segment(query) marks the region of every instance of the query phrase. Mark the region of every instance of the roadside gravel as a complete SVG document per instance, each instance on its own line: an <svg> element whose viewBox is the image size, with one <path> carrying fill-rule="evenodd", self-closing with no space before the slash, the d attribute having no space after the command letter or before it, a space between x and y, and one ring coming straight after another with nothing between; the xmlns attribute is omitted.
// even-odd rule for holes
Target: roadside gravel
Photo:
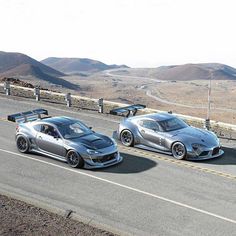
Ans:
<svg viewBox="0 0 236 236"><path fill-rule="evenodd" d="M76 235L85 236L95 235L108 236L115 236L114 234L77 221L49 212L45 210L15 199L2 195L0 195L0 236L18 236L22 235L27 236L37 235L52 236Z"/></svg>

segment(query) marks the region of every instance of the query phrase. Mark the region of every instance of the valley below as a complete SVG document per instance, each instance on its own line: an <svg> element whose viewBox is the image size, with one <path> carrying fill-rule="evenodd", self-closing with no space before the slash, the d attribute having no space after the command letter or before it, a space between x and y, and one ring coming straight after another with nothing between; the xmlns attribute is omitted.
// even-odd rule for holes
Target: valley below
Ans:
<svg viewBox="0 0 236 236"><path fill-rule="evenodd" d="M115 71L106 71L101 73L97 73L87 77L75 76L67 76L62 78L80 86L80 91L72 91L78 95L94 98L100 98L102 97L107 100L130 104L135 103L145 104L147 107L159 110L168 111L181 114L194 116L205 119L207 115L208 97L208 88L209 80L175 81L163 81L153 78L126 75L122 75ZM210 119L212 120L234 124L236 124L236 80L213 80L211 83L211 102Z"/></svg>
<svg viewBox="0 0 236 236"><path fill-rule="evenodd" d="M211 99L210 119L212 120L236 124L236 69L227 65L218 63L205 63L162 66L154 68L130 68L126 65L106 64L100 61L86 58L62 58L50 57L40 61L21 53L16 53L0 52L0 81L3 82L7 78L18 80L20 85L25 83L29 83L33 86L37 86L54 91L65 92L71 92L71 94L83 96L96 99L101 98L108 100L127 104L140 103L145 105L149 108L165 111L171 111L175 113L194 116L201 118L207 118L209 83L211 81Z"/></svg>

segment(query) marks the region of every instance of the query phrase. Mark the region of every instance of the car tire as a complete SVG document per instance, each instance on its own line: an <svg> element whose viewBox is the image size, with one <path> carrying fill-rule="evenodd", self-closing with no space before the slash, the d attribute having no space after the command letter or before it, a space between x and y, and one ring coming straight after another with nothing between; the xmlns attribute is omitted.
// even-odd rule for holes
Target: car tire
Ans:
<svg viewBox="0 0 236 236"><path fill-rule="evenodd" d="M84 161L82 157L75 151L73 150L71 150L67 152L66 158L67 162L71 167L76 168L82 168L84 165Z"/></svg>
<svg viewBox="0 0 236 236"><path fill-rule="evenodd" d="M29 149L29 143L28 139L24 136L22 135L18 135L16 138L16 142L17 150L18 148L19 152L24 153L28 153Z"/></svg>
<svg viewBox="0 0 236 236"><path fill-rule="evenodd" d="M172 152L173 157L176 159L181 160L185 159L187 155L187 151L185 145L181 142L175 142L172 146L171 150Z"/></svg>
<svg viewBox="0 0 236 236"><path fill-rule="evenodd" d="M124 130L121 132L120 139L123 145L127 146L129 147L134 145L134 137L131 131L126 129L127 130Z"/></svg>

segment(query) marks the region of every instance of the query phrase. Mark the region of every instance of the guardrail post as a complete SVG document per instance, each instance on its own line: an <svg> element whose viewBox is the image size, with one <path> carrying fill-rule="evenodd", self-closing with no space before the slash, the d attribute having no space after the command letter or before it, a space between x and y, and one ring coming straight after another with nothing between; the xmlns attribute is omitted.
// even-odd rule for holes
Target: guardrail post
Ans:
<svg viewBox="0 0 236 236"><path fill-rule="evenodd" d="M212 129L211 128L210 123L210 119L206 119L205 122L204 128L208 130Z"/></svg>
<svg viewBox="0 0 236 236"><path fill-rule="evenodd" d="M71 93L67 93L65 96L65 100L67 103L67 107L71 107Z"/></svg>
<svg viewBox="0 0 236 236"><path fill-rule="evenodd" d="M34 89L34 96L36 97L36 101L40 101L40 86L36 86Z"/></svg>
<svg viewBox="0 0 236 236"><path fill-rule="evenodd" d="M10 81L5 81L4 84L4 86L5 93L8 97L10 94Z"/></svg>
<svg viewBox="0 0 236 236"><path fill-rule="evenodd" d="M104 105L103 98L99 98L101 99L98 99L98 104L99 110L98 111L99 113L103 113L104 111Z"/></svg>

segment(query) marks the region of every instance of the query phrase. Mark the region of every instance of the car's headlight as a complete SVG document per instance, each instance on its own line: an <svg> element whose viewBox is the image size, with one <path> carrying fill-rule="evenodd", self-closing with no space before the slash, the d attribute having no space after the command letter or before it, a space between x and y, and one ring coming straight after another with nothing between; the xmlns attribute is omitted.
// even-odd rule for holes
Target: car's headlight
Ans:
<svg viewBox="0 0 236 236"><path fill-rule="evenodd" d="M220 143L220 141L216 134L215 133L215 138L218 143Z"/></svg>
<svg viewBox="0 0 236 236"><path fill-rule="evenodd" d="M209 131L214 137L217 142L219 142L219 138L217 136L213 131Z"/></svg>
<svg viewBox="0 0 236 236"><path fill-rule="evenodd" d="M88 149L86 150L89 155L99 154L99 152L95 150L91 149Z"/></svg>
<svg viewBox="0 0 236 236"><path fill-rule="evenodd" d="M193 149L196 150L201 149L207 147L205 145L197 143L193 143L195 144L192 144Z"/></svg>

